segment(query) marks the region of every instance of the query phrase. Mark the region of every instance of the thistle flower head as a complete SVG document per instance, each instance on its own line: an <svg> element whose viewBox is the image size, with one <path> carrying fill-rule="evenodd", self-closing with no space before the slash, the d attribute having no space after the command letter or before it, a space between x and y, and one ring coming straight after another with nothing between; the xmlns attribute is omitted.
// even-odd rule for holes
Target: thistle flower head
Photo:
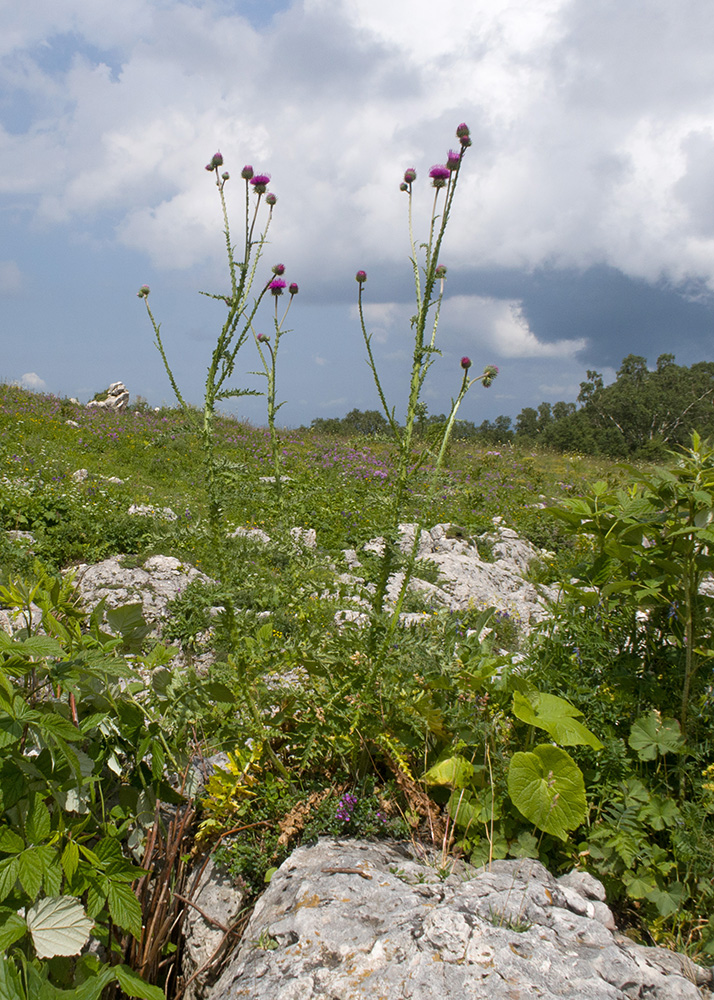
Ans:
<svg viewBox="0 0 714 1000"><path fill-rule="evenodd" d="M446 165L449 170L453 171L459 168L461 157L461 152L449 149Z"/></svg>
<svg viewBox="0 0 714 1000"><path fill-rule="evenodd" d="M269 343L270 338L266 335L262 333L259 333L256 338L259 343Z"/></svg>
<svg viewBox="0 0 714 1000"><path fill-rule="evenodd" d="M147 298L150 293L150 287L147 285L142 285L139 290L137 294L138 297L143 299Z"/></svg>
<svg viewBox="0 0 714 1000"><path fill-rule="evenodd" d="M221 174L221 178L224 182L230 179L230 174L226 171Z"/></svg>
<svg viewBox="0 0 714 1000"><path fill-rule="evenodd" d="M253 177L254 173L253 167L250 165L245 165L241 172L241 177L246 180L250 180Z"/></svg>
<svg viewBox="0 0 714 1000"><path fill-rule="evenodd" d="M279 276L283 275L285 271L285 265L281 263L273 266L272 271L273 274Z"/></svg>
<svg viewBox="0 0 714 1000"><path fill-rule="evenodd" d="M404 182L408 184L413 183L416 179L417 174L415 168L408 168L404 174Z"/></svg>
<svg viewBox="0 0 714 1000"><path fill-rule="evenodd" d="M275 278L269 283L268 287L274 296L278 296L283 294L283 290L287 287L286 283L283 279L279 278Z"/></svg>
<svg viewBox="0 0 714 1000"><path fill-rule="evenodd" d="M271 207L275 205L277 201L277 198L275 194L271 192L268 192L265 199L266 203Z"/></svg>
<svg viewBox="0 0 714 1000"><path fill-rule="evenodd" d="M499 368L494 365L487 365L484 370L482 381L484 388L488 388L497 376L499 372Z"/></svg>
<svg viewBox="0 0 714 1000"><path fill-rule="evenodd" d="M456 127L456 135L459 139L470 136L470 130L466 123L462 123Z"/></svg>
<svg viewBox="0 0 714 1000"><path fill-rule="evenodd" d="M444 265L438 265L435 270L435 278L441 280L445 278L447 271L447 267Z"/></svg>
<svg viewBox="0 0 714 1000"><path fill-rule="evenodd" d="M466 371L470 368L472 364L471 359L467 356L462 357L460 362L462 369L466 370Z"/></svg>
<svg viewBox="0 0 714 1000"><path fill-rule="evenodd" d="M444 187L451 173L448 167L443 165L435 165L429 170L429 175L432 179L432 183L435 188L439 188Z"/></svg>
<svg viewBox="0 0 714 1000"><path fill-rule="evenodd" d="M289 285L289 292L291 296L298 294L299 288L298 284L294 282Z"/></svg>
<svg viewBox="0 0 714 1000"><path fill-rule="evenodd" d="M258 194L263 194L266 192L267 186L270 180L270 175L264 174L256 174L250 179L250 183L253 185L254 191Z"/></svg>
<svg viewBox="0 0 714 1000"><path fill-rule="evenodd" d="M360 285L364 283L367 279L367 273L363 270L358 270L355 276L356 280Z"/></svg>
<svg viewBox="0 0 714 1000"><path fill-rule="evenodd" d="M409 185L405 182L401 182L400 185L400 191L407 192L409 189Z"/></svg>

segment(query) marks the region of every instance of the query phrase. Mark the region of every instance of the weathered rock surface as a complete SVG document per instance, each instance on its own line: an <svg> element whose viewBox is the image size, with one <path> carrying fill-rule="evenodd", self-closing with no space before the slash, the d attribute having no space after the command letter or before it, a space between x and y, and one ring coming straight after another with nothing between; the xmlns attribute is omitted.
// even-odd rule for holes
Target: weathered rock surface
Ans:
<svg viewBox="0 0 714 1000"><path fill-rule="evenodd" d="M410 587L419 591L436 607L441 606L456 611L493 605L498 611L507 612L525 633L531 626L545 617L547 601L557 598L557 588L545 586L536 587L524 578L530 564L548 556L511 529L504 526L500 518L494 518L494 530L475 539L468 536L456 526L446 523L421 532L417 553L418 559L428 559L439 568L439 581L437 585L413 577ZM400 548L406 554L412 550L417 525L405 523L400 525ZM395 602L403 581L402 573L396 573L390 578L386 600ZM345 559L355 575L359 573L359 558L355 550L345 550ZM365 545L364 550L381 553L384 541L378 537ZM482 559L478 547L479 543L488 547L494 561Z"/></svg>
<svg viewBox="0 0 714 1000"><path fill-rule="evenodd" d="M168 602L176 597L193 581L199 579L206 583L211 582L205 574L173 557L158 555L149 558L140 566L124 565L127 557L117 556L92 565L82 564L77 569L76 582L79 593L85 606L90 609L106 597L107 607L114 608L131 603L142 603L145 621L155 623L164 617Z"/></svg>
<svg viewBox="0 0 714 1000"><path fill-rule="evenodd" d="M101 400L91 400L86 405L87 408L96 408L113 411L122 411L126 409L129 401L130 395L124 383L119 381L108 385L107 394L105 398Z"/></svg>
<svg viewBox="0 0 714 1000"><path fill-rule="evenodd" d="M673 952L639 947L616 933L601 885L592 877L574 872L558 881L534 860L500 861L478 870L459 863L453 873L442 879L435 868L418 862L407 848L393 842L336 841L324 839L315 846L298 848L277 872L255 908L237 952L208 996L208 1000L385 1000L527 1000L645 1000L697 1000L710 994L711 974Z"/></svg>

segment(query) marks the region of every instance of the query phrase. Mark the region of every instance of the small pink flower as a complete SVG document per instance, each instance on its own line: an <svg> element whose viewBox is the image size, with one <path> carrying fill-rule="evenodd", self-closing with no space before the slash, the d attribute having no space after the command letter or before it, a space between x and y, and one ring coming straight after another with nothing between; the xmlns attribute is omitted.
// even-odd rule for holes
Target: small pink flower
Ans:
<svg viewBox="0 0 714 1000"><path fill-rule="evenodd" d="M282 295L284 290L287 286L286 282L280 278L275 278L267 285L273 295L276 296Z"/></svg>
<svg viewBox="0 0 714 1000"><path fill-rule="evenodd" d="M357 282L362 285L367 279L367 273L363 270L358 270L355 277Z"/></svg>

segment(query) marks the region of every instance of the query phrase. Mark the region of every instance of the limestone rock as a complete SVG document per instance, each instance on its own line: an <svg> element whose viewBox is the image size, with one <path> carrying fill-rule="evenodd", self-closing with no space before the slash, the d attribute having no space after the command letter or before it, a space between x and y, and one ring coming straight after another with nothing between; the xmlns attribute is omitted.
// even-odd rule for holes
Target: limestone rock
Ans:
<svg viewBox="0 0 714 1000"><path fill-rule="evenodd" d="M141 602L145 621L154 623L165 617L167 603L176 597L193 581L199 579L207 583L211 581L205 574L173 557L156 555L149 558L140 566L127 565L128 556L117 556L93 565L82 564L76 570L76 584L84 605L91 610L101 599L106 598L107 606L113 608L130 603Z"/></svg>
<svg viewBox="0 0 714 1000"><path fill-rule="evenodd" d="M177 516L173 509L169 507L158 508L150 505L140 504L133 504L129 507L127 512L132 515L158 517L166 520L173 521L177 520Z"/></svg>
<svg viewBox="0 0 714 1000"><path fill-rule="evenodd" d="M418 862L406 848L393 842L336 841L323 839L315 846L298 848L277 872L255 908L240 946L206 1000L389 1000L513 1000L534 997L544 1000L700 1000L701 995L689 972L660 949L635 949L587 910L593 903L573 882L561 884L534 860L500 861L478 871L465 865L443 879L437 869ZM699 970L702 985L711 981L709 970Z"/></svg>
<svg viewBox="0 0 714 1000"><path fill-rule="evenodd" d="M188 983L183 1000L202 1000L207 996L211 981L215 979L215 970L225 948L230 946L232 938L228 931L240 913L245 895L244 890L209 860L199 875L196 887L190 895L195 906L188 907L184 921L184 947L182 959L182 974Z"/></svg>
<svg viewBox="0 0 714 1000"><path fill-rule="evenodd" d="M129 401L129 393L122 381L110 384L106 392L106 398L99 400L91 400L86 405L87 408L95 408L112 411L119 412L126 409Z"/></svg>

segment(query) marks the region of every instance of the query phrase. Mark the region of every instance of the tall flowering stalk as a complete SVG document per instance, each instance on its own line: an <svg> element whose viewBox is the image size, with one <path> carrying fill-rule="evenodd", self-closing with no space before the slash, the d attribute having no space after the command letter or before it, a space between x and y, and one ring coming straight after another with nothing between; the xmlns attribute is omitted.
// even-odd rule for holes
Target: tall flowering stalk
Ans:
<svg viewBox="0 0 714 1000"><path fill-rule="evenodd" d="M397 549L397 529L408 485L414 466L413 446L416 422L420 412L420 395L429 369L439 351L435 343L445 286L446 268L439 260L444 235L449 221L463 159L471 143L468 126L462 124L457 127L458 150L449 150L445 164L434 165L429 172L434 191L428 241L418 247L415 240L412 213L413 202L412 191L417 174L414 168L406 169L400 189L408 195L408 223L417 310L411 321L414 335L411 375L404 428L400 426L388 404L378 372L364 318L363 297L367 276L365 271L357 271L359 317L370 366L380 400L397 445L398 456L396 480L391 500L390 533L386 537L380 575L372 602L374 621L381 619L389 578L395 566ZM478 380L487 388L499 372L495 366L487 366L481 375L469 378L470 359L464 357L461 361L463 372L461 387L452 405L437 454L427 500L434 498L458 410L469 389ZM404 577L396 604L373 662L372 677L376 676L386 654L403 605L418 553L420 532L423 525L420 521L404 570ZM421 248L425 254L420 264Z"/></svg>
<svg viewBox="0 0 714 1000"><path fill-rule="evenodd" d="M282 455L279 435L275 422L276 413L284 403L276 403L276 367L280 338L289 331L284 329L284 324L294 297L298 292L298 284L292 283L288 286L282 276L285 270L284 265L280 264L273 268L274 278L268 283L268 288L274 298L274 330L275 334L274 345L271 344L269 337L261 333L257 334L253 331L264 371L256 373L264 376L267 381L267 389L266 393L268 421L271 443L275 488L278 501L281 496L281 483ZM282 296L287 286L290 297L280 320L279 318L279 297Z"/></svg>
<svg viewBox="0 0 714 1000"><path fill-rule="evenodd" d="M218 404L228 399L260 394L255 390L227 386L234 373L237 355L249 336L262 299L273 290L271 280L261 289L256 298L251 299L257 268L263 251L277 198L266 189L271 177L266 174L256 174L251 166L245 166L240 174L245 186L244 235L242 255L237 255L232 239L224 187L230 178L229 172L221 171L224 157L217 151L205 168L214 176L222 212L230 281L230 294L200 293L225 303L227 312L208 366L204 394L203 411L199 421L208 501L209 523L219 562L223 560L223 548L221 544L223 508L220 466L215 450L215 421ZM156 339L156 344L178 403L190 418L194 417L177 384L166 354L160 331L149 304L149 286L142 286L137 295L144 300ZM257 223L263 215L262 230ZM251 194L255 199L251 206Z"/></svg>

